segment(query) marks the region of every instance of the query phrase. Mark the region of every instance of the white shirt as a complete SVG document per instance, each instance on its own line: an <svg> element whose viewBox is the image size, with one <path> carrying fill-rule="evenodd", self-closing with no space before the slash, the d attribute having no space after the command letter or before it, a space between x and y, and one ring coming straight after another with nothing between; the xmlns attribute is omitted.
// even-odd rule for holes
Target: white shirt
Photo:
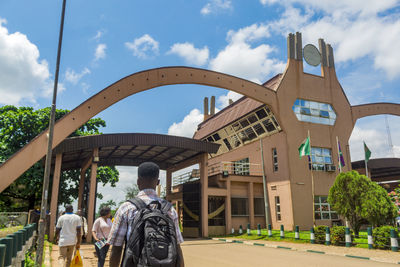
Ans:
<svg viewBox="0 0 400 267"><path fill-rule="evenodd" d="M71 213L67 213L59 217L56 227L57 228L61 229L60 233L59 244L60 247L65 246L71 246L76 244L76 242L77 228L81 228L81 220L80 216Z"/></svg>
<svg viewBox="0 0 400 267"><path fill-rule="evenodd" d="M108 238L112 225L111 219L107 218L107 223L102 217L98 217L100 218L97 218L93 225L92 230L92 231L96 233L96 237L99 239L106 238L104 239L108 239Z"/></svg>

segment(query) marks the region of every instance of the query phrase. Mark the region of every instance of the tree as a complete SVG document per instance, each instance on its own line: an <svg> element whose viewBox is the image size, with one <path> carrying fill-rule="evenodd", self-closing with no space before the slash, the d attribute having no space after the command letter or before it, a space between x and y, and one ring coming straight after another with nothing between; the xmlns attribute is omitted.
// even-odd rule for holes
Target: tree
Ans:
<svg viewBox="0 0 400 267"><path fill-rule="evenodd" d="M399 186L389 193L388 194L392 202L393 203L394 203L397 208L397 216L400 216L400 186Z"/></svg>
<svg viewBox="0 0 400 267"><path fill-rule="evenodd" d="M4 162L8 158L20 149L48 127L50 111L50 108L44 108L35 110L31 107L4 106L0 108L0 162ZM24 210L31 209L41 201L44 167L41 162L37 162L6 189L0 195L0 210ZM62 173L59 201L62 204L70 203L77 198L78 192L79 177L80 173L79 170L71 170ZM99 118L93 118L69 136L76 136L100 134L99 128L107 126L105 121ZM118 177L118 171L113 167L99 167L97 178L103 185L109 183L114 187ZM56 110L56 121L69 112L68 110Z"/></svg>
<svg viewBox="0 0 400 267"><path fill-rule="evenodd" d="M365 176L355 171L351 171L339 174L329 192L328 200L333 210L347 219L354 231L357 237L361 226L365 222L369 222L373 225L377 226L388 222L393 219L393 206L390 200L384 192L385 190Z"/></svg>
<svg viewBox="0 0 400 267"><path fill-rule="evenodd" d="M99 207L99 211L104 207L109 207L111 209L116 206L116 202L112 200L109 200L109 201L101 203Z"/></svg>
<svg viewBox="0 0 400 267"><path fill-rule="evenodd" d="M139 192L140 191L137 184L133 184L132 186L129 186L124 189L125 193L125 197L127 200L130 199L135 198Z"/></svg>

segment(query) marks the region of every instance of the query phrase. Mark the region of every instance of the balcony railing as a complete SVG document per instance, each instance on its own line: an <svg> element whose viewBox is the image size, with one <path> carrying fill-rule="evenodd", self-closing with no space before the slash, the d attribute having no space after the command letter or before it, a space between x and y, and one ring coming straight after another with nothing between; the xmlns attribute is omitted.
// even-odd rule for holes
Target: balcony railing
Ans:
<svg viewBox="0 0 400 267"><path fill-rule="evenodd" d="M211 176L220 174L224 177L231 175L256 176L262 176L262 165L260 164L245 163L227 162L220 162L218 163L212 164L208 166L208 176ZM185 173L184 173L172 178L172 182L173 186L183 184L188 182L195 181L200 179L200 172L197 168L190 171Z"/></svg>

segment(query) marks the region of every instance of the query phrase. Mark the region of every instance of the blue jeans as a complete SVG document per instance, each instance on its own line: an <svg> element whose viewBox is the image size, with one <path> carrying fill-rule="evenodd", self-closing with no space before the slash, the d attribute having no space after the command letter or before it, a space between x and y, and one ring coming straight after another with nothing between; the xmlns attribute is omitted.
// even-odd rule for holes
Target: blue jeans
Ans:
<svg viewBox="0 0 400 267"><path fill-rule="evenodd" d="M104 265L107 253L110 246L108 245L105 246L100 249L95 245L95 247L98 259L98 267L103 267Z"/></svg>

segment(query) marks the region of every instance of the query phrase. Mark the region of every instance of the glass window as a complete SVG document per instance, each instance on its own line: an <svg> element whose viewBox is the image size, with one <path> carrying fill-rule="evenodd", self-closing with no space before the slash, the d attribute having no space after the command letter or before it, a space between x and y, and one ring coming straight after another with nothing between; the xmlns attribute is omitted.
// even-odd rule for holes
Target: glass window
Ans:
<svg viewBox="0 0 400 267"><path fill-rule="evenodd" d="M330 205L327 200L327 196L315 196L314 199L314 205L315 219L325 220L338 219L338 216L336 212L332 210L331 211Z"/></svg>
<svg viewBox="0 0 400 267"><path fill-rule="evenodd" d="M244 128L250 124L247 119L242 120L240 122L240 126L241 124L242 128Z"/></svg>
<svg viewBox="0 0 400 267"><path fill-rule="evenodd" d="M248 117L248 121L252 124L258 121L257 117L254 115L252 115Z"/></svg>
<svg viewBox="0 0 400 267"><path fill-rule="evenodd" d="M246 198L236 198L232 197L231 200L231 212L232 216L248 216L248 199Z"/></svg>
<svg viewBox="0 0 400 267"><path fill-rule="evenodd" d="M232 135L231 138L231 142L235 148L241 145L241 143L238 137L236 136L238 135Z"/></svg>
<svg viewBox="0 0 400 267"><path fill-rule="evenodd" d="M315 170L319 170L324 171L325 169L326 164L332 164L332 162L331 149L327 148L323 148L313 147L311 149L311 153L312 157L311 157L313 165L313 169Z"/></svg>
<svg viewBox="0 0 400 267"><path fill-rule="evenodd" d="M239 175L249 175L250 173L250 169L249 158L244 158L244 159L237 161L234 162L234 174Z"/></svg>
<svg viewBox="0 0 400 267"><path fill-rule="evenodd" d="M224 139L223 140L223 141L227 147L229 149L227 150L232 150L232 148L228 140L226 138Z"/></svg>
<svg viewBox="0 0 400 267"><path fill-rule="evenodd" d="M261 110L256 111L256 113L259 119L263 119L263 118L267 117L267 113L266 112L264 109L259 109Z"/></svg>
<svg viewBox="0 0 400 267"><path fill-rule="evenodd" d="M275 207L276 219L277 221L281 221L281 215L280 200L279 196L275 196Z"/></svg>
<svg viewBox="0 0 400 267"><path fill-rule="evenodd" d="M278 171L278 159L277 152L276 148L274 148L272 149L273 163L273 170L274 172Z"/></svg>
<svg viewBox="0 0 400 267"><path fill-rule="evenodd" d="M259 136L260 135L264 133L265 133L265 131L263 127L258 123L254 125L253 128L256 132Z"/></svg>
<svg viewBox="0 0 400 267"><path fill-rule="evenodd" d="M213 142L214 141L212 137L210 135L207 139L208 142Z"/></svg>
<svg viewBox="0 0 400 267"><path fill-rule="evenodd" d="M257 137L257 136L251 127L250 127L246 129L245 128L245 132L249 139L251 140Z"/></svg>
<svg viewBox="0 0 400 267"><path fill-rule="evenodd" d="M238 130L242 129L241 125L238 123L236 123L232 125L233 130L236 131L240 131Z"/></svg>
<svg viewBox="0 0 400 267"><path fill-rule="evenodd" d="M265 119L267 120L262 121L263 125L264 125L268 132L271 132L276 130L275 126L273 124L270 119Z"/></svg>
<svg viewBox="0 0 400 267"><path fill-rule="evenodd" d="M217 141L221 139L218 133L215 133L213 136L214 140Z"/></svg>
<svg viewBox="0 0 400 267"><path fill-rule="evenodd" d="M333 109L330 104L322 103L300 99L296 99L292 108L297 118L301 121L329 125L334 125L336 117L336 115Z"/></svg>
<svg viewBox="0 0 400 267"><path fill-rule="evenodd" d="M254 215L257 216L263 216L265 213L264 203L264 199L262 198L254 198Z"/></svg>

